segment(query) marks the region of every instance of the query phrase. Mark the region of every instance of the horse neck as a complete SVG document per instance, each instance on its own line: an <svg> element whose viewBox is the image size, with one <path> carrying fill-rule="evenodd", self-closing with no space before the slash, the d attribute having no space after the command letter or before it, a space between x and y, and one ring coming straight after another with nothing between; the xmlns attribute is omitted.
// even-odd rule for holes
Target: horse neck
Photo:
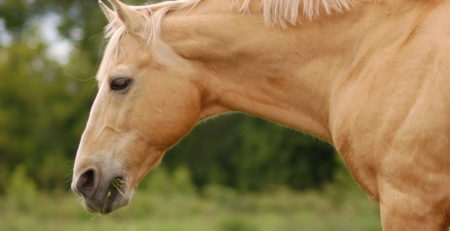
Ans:
<svg viewBox="0 0 450 231"><path fill-rule="evenodd" d="M330 128L333 99L345 80L364 62L373 44L388 46L400 38L394 30L402 31L402 27L396 27L395 21L399 18L386 18L387 12L408 8L399 2L388 4L362 4L349 12L342 14L324 17L301 25L281 28L264 24L262 17L250 14L233 13L221 0L208 1L191 11L171 14L164 21L162 37L178 54L191 61L199 69L197 83L204 92L204 118L225 111L241 111L271 120L316 136L331 142ZM383 28L388 24L391 29ZM418 11L411 15L419 15ZM372 50L371 55L377 55Z"/></svg>

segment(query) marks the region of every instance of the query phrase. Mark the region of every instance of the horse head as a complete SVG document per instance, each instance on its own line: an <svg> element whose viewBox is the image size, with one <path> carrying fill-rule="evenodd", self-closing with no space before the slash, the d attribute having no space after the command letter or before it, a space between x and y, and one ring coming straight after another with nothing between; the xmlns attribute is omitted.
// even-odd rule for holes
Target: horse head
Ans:
<svg viewBox="0 0 450 231"><path fill-rule="evenodd" d="M115 11L100 2L112 31L97 76L99 90L92 107L87 125L81 139L75 162L72 186L73 191L84 197L86 208L92 212L106 213L126 205L131 199L133 190L150 170L160 162L165 152L187 134L200 118L201 92L194 80L196 72L192 65L182 59L167 46L157 40L149 44L146 32L146 12L113 0Z"/></svg>

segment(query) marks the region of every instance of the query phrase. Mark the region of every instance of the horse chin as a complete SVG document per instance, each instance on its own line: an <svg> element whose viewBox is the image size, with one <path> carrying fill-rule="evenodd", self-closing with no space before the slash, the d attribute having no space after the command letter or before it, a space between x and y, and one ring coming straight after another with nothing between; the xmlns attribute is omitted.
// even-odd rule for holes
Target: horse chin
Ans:
<svg viewBox="0 0 450 231"><path fill-rule="evenodd" d="M109 214L110 213L129 204L129 203L131 199L130 197L126 197L119 195L121 196L115 196L110 198L112 199L107 199L103 201L94 200L90 199L84 199L84 206L89 212L94 213L99 213L103 215Z"/></svg>
<svg viewBox="0 0 450 231"><path fill-rule="evenodd" d="M110 213L120 208L127 206L130 202L133 194L131 190L127 190L126 192L117 190L109 190L102 196L97 196L90 198L84 197L84 201L83 203L86 210L92 213L99 213L105 215Z"/></svg>

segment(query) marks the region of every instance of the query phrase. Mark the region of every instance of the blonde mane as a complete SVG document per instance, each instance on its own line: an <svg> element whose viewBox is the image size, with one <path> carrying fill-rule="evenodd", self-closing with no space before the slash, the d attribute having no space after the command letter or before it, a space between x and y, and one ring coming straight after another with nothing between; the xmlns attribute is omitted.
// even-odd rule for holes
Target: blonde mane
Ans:
<svg viewBox="0 0 450 231"><path fill-rule="evenodd" d="M300 16L302 16L308 20L312 20L324 13L328 15L335 12L339 13L350 9L358 0L252 0L254 1L259 1L262 15L266 24L276 24L284 26L287 24L296 25L299 21ZM174 1L168 1L148 6L142 6L137 8L144 9L156 10L159 14L152 16L157 18L158 23L162 17L171 11L188 8L193 8L203 0L178 0ZM242 13L248 13L250 10L250 6L251 0L231 0L230 3L231 7Z"/></svg>
<svg viewBox="0 0 450 231"><path fill-rule="evenodd" d="M357 2L369 0L230 0L230 7L241 13L250 13L250 3L253 1L259 1L260 7L260 12L266 24L277 25L284 27L288 24L293 25L300 23L302 19L306 21L311 21L323 14L329 15L333 13L340 13L351 9ZM174 1L167 1L151 5L135 6L134 8L144 12L146 19L150 24L147 30L151 42L158 36L161 29L161 22L164 16L170 12L189 8L193 8L205 0L176 0ZM113 21L107 31L107 37L110 37L118 29L117 22Z"/></svg>
<svg viewBox="0 0 450 231"><path fill-rule="evenodd" d="M349 10L357 3L363 1L378 1L376 0L230 0L230 7L240 13L252 14L250 7L251 1L258 1L260 6L259 12L267 25L274 25L282 27L289 25L295 26L303 21L312 21L324 14L329 15L335 13L341 13ZM133 8L141 12L146 21L146 27L143 31L143 37L147 40L147 44L151 46L159 40L163 18L170 12L185 9L191 9L206 0L176 0L174 1L168 1L155 4L140 6L133 6ZM107 68L119 55L120 49L117 47L126 28L117 16L106 26L105 33L105 38L109 40L99 72L97 76Z"/></svg>

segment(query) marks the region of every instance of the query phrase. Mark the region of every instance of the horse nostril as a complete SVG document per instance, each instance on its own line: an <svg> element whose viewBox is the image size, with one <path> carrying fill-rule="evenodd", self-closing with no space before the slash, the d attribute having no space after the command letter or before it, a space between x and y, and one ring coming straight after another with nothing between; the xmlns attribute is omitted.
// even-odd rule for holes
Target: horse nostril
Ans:
<svg viewBox="0 0 450 231"><path fill-rule="evenodd" d="M76 185L76 188L79 193L86 197L88 197L92 195L94 191L95 187L95 179L96 175L95 170L91 169L90 169L81 174Z"/></svg>

